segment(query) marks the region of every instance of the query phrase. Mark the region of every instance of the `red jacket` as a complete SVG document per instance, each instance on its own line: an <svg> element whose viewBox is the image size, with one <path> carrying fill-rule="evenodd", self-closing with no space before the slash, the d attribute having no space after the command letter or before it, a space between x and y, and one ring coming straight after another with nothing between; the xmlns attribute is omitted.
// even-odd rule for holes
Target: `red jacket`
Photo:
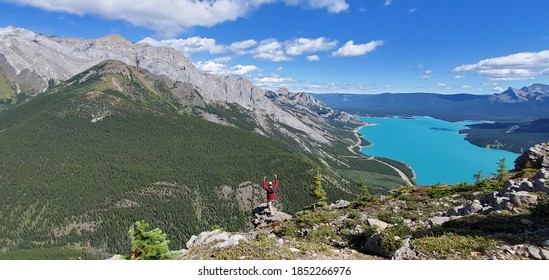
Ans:
<svg viewBox="0 0 549 280"><path fill-rule="evenodd" d="M263 187L267 192L267 200L270 201L274 200L275 198L276 189L277 189L279 181L278 182L278 177L275 177L275 181L272 187L273 187L274 191L272 192L273 193L269 192L269 187L266 183L266 179L264 177L263 182Z"/></svg>

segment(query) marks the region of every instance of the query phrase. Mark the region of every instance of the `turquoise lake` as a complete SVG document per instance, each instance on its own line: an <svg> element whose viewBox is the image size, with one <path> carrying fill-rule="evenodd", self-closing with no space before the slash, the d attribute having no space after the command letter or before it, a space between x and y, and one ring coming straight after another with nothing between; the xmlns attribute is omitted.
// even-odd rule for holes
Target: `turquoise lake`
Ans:
<svg viewBox="0 0 549 280"><path fill-rule="evenodd" d="M398 117L384 118L358 117L363 121L377 125L362 128L359 133L373 145L361 148L361 152L367 155L394 159L410 165L416 174L416 184L421 185L430 185L438 183L456 184L462 182L474 182L473 175L480 170L486 178L496 173L497 164L500 159L505 158L507 167L512 169L515 160L519 154L501 150L482 148L474 145L465 140L465 135L459 134L459 130L466 128L466 124L471 124L476 122L449 122L428 117L420 117L402 118Z"/></svg>

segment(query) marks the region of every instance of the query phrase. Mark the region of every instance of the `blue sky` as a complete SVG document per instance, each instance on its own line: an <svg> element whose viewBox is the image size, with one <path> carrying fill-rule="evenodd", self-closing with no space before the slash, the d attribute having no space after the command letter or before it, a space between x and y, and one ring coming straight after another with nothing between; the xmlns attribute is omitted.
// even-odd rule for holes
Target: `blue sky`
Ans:
<svg viewBox="0 0 549 280"><path fill-rule="evenodd" d="M482 94L499 92L510 86L520 87L534 83L549 83L549 0L285 0L209 0L205 1L183 0L129 0L107 1L26 0L8 1L0 0L0 27L11 25L26 28L37 33L95 39L115 32L134 42L144 41L155 45L175 47L190 57L198 68L210 73L243 76L260 86L272 89L284 86L293 91L365 93L401 92L475 93Z"/></svg>

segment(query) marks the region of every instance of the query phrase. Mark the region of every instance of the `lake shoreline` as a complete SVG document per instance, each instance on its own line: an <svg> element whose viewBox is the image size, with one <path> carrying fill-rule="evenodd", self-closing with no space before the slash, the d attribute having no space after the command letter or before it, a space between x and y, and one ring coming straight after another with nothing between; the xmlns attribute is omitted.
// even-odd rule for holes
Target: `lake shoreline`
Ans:
<svg viewBox="0 0 549 280"><path fill-rule="evenodd" d="M396 116L391 118L359 117L364 122L380 124L376 126L365 127L359 132L365 140L374 144L369 146L363 146L360 152L368 156L388 158L406 164L413 171L417 185L433 185L439 183L455 184L463 182L471 183L473 174L481 170L486 175L494 173L499 159L505 158L511 163L519 155L508 151L492 149L477 146L466 140L464 135L458 132L470 122L449 122L425 116L402 118Z"/></svg>

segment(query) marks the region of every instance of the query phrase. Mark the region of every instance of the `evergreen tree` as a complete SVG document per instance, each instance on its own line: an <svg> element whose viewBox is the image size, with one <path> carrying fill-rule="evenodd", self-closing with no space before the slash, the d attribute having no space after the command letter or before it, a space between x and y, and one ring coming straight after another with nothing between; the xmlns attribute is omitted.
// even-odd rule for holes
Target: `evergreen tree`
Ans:
<svg viewBox="0 0 549 280"><path fill-rule="evenodd" d="M496 177L499 182L503 182L507 179L508 175L508 172L504 157L498 161L498 167L497 171L498 173Z"/></svg>
<svg viewBox="0 0 549 280"><path fill-rule="evenodd" d="M322 177L320 173L320 169L318 167L314 176L313 181L313 185L311 190L311 194L314 199L315 199L315 203L313 205L313 209L317 206L321 207L326 205L327 203L327 194L322 185Z"/></svg>
<svg viewBox="0 0 549 280"><path fill-rule="evenodd" d="M478 185L480 184L484 177L482 171L480 171L476 172L473 176L473 179L475 179L475 184Z"/></svg>
<svg viewBox="0 0 549 280"><path fill-rule="evenodd" d="M166 239L166 234L161 231L158 227L150 231L145 230L150 226L143 221L137 221L129 231L132 247L131 246L132 252L128 258L131 260L164 260L173 259L173 255L169 249L168 245L170 241Z"/></svg>

